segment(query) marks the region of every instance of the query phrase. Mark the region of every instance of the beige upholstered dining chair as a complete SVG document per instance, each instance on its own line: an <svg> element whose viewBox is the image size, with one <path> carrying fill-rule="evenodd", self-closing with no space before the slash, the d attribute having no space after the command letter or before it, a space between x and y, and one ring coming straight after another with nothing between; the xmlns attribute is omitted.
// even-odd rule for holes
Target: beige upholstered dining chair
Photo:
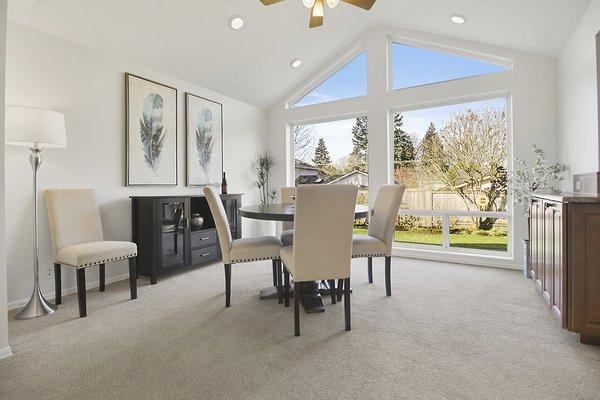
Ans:
<svg viewBox="0 0 600 400"><path fill-rule="evenodd" d="M300 336L299 317L300 282L323 280L329 280L334 299L335 297L335 279L344 279L344 293L345 315L345 327L348 332L351 328L350 313L350 269L355 208L358 189L355 185L302 185L297 187L294 227L294 245L281 248L280 252L284 268L285 302L287 307L289 303L290 275L294 278L294 328L295 336Z"/></svg>
<svg viewBox="0 0 600 400"><path fill-rule="evenodd" d="M55 258L55 300L57 305L61 304L61 265L71 266L76 269L79 310L80 317L87 317L86 298L85 268L99 265L99 291L103 292L105 288L105 264L120 260L129 259L129 269L130 291L132 300L137 298L137 268L136 264L137 248L136 243L121 241L105 241L102 228L98 204L93 189L61 189L44 191Z"/></svg>
<svg viewBox="0 0 600 400"><path fill-rule="evenodd" d="M293 244L293 222L282 222L282 232L280 238L284 246L288 246ZM295 202L296 186L290 187L281 187L281 204L294 204Z"/></svg>
<svg viewBox="0 0 600 400"><path fill-rule="evenodd" d="M398 212L405 189L404 185L385 185L380 188L377 195L374 206L373 214L370 219L368 233L353 236L352 257L357 258L367 257L369 283L373 283L372 262L372 257L385 257L385 275L386 295L391 297L391 255L395 226Z"/></svg>
<svg viewBox="0 0 600 400"><path fill-rule="evenodd" d="M206 186L204 190L216 227L221 250L225 273L226 299L226 307L230 307L231 291L231 264L251 262L262 260L274 260L279 277L281 274L281 265L279 252L282 245L280 239L273 236L266 236L236 239L232 241L232 236L224 207L220 198L216 190L212 187ZM280 300L281 298L281 284L278 282L277 287Z"/></svg>

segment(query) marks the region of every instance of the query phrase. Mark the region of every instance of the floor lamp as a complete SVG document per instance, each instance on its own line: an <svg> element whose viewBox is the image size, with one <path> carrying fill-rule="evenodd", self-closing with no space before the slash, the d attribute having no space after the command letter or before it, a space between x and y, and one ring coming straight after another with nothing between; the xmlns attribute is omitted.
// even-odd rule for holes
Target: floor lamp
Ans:
<svg viewBox="0 0 600 400"><path fill-rule="evenodd" d="M56 310L56 306L47 301L43 296L40 289L39 282L38 235L38 185L37 174L42 161L41 152L44 148L65 148L67 144L64 115L56 112L38 109L21 107L8 107L6 115L6 135L5 140L7 144L30 147L30 162L33 169L33 252L34 284L32 296L26 306L16 315L16 319L28 319L51 314Z"/></svg>

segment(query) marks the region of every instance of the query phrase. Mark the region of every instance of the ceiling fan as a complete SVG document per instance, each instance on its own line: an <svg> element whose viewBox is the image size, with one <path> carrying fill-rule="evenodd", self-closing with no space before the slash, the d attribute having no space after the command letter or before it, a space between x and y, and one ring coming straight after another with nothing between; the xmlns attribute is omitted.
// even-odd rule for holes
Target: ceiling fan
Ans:
<svg viewBox="0 0 600 400"><path fill-rule="evenodd" d="M340 1L362 8L366 10L370 10L374 4L376 0L302 0L304 5L311 10L311 14L309 26L311 28L318 27L323 25L324 11L324 2L331 8L336 7ZM265 5L271 5L282 1L284 0L260 0Z"/></svg>

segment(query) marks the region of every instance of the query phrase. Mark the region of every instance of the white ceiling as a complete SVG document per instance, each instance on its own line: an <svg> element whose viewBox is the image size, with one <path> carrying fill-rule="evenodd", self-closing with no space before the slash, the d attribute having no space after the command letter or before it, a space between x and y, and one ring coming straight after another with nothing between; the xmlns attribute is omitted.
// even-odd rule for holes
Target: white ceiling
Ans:
<svg viewBox="0 0 600 400"><path fill-rule="evenodd" d="M324 28L308 29L308 11L299 0L288 0L265 8L258 0L9 0L9 17L13 20L118 57L138 63L261 107L269 107L317 70L345 45L373 26L386 25L443 35L550 56L557 56L588 6L591 0L378 0L372 10L367 12L343 3L334 10L326 10ZM247 23L241 31L233 31L228 26L228 18L234 15L242 15ZM450 23L449 18L454 12L468 16L468 23L460 26ZM304 64L297 71L288 67L293 58L301 58Z"/></svg>

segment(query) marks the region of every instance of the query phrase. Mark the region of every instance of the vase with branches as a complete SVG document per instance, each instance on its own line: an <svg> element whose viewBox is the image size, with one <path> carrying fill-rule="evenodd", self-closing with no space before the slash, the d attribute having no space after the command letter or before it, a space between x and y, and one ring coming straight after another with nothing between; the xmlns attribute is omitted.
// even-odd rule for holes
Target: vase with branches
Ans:
<svg viewBox="0 0 600 400"><path fill-rule="evenodd" d="M253 163L254 167L254 172L256 179L254 183L259 191L260 200L261 204L269 204L275 201L277 194L277 190L271 190L269 186L269 181L272 174L272 170L277 163L273 155L266 151L265 153L257 155Z"/></svg>

